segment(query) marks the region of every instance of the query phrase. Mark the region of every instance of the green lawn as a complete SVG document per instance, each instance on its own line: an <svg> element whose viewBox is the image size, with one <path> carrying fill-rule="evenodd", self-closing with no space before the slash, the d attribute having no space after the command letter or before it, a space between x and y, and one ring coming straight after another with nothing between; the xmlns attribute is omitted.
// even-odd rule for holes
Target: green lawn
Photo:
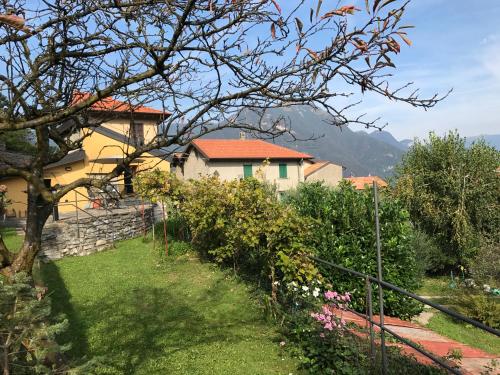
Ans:
<svg viewBox="0 0 500 375"><path fill-rule="evenodd" d="M138 239L120 242L116 249L84 257L68 258L43 266L38 277L44 280L50 291L55 313L64 312L69 319L70 327L60 341L74 343L69 355L74 359L85 357L102 357L103 363L98 372L104 374L284 374L297 373L294 361L280 348L275 327L264 320L262 312L253 298L248 288L209 264L203 264L193 255L181 257L160 266L149 245Z"/></svg>
<svg viewBox="0 0 500 375"><path fill-rule="evenodd" d="M15 230L10 228L0 228L0 233L7 247L10 251L17 252L20 247L22 243L23 238L22 236L18 236Z"/></svg>
<svg viewBox="0 0 500 375"><path fill-rule="evenodd" d="M500 339L492 334L483 331L470 325L456 321L453 319L442 313L438 312L432 317L427 325L427 327L434 331L457 341L496 355L500 355Z"/></svg>
<svg viewBox="0 0 500 375"><path fill-rule="evenodd" d="M478 348L490 353L500 355L500 340L493 335L447 316L446 314L433 310L435 314L426 326L437 333L455 340L462 343ZM432 297L439 296L439 298L433 298L434 302L450 307L449 305L453 303L452 297L456 293L455 290L449 287L450 281L450 277L426 277L421 288L417 292L417 294Z"/></svg>
<svg viewBox="0 0 500 375"><path fill-rule="evenodd" d="M450 277L443 276L439 277L425 277L420 288L416 293L423 296L447 296L451 293L453 293L453 289L450 288Z"/></svg>

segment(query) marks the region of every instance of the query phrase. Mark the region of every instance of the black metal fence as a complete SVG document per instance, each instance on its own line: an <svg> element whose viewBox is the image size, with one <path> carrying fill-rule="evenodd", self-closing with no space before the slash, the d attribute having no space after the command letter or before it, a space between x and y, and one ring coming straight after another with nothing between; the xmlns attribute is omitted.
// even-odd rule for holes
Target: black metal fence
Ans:
<svg viewBox="0 0 500 375"><path fill-rule="evenodd" d="M382 266L382 251L381 247L378 205L378 188L375 181L373 187L375 210L375 215L377 259L377 278L333 263L316 257L310 257L314 261L337 270L364 279L366 286L366 295L367 307L366 315L348 308L347 310L367 321L369 325L370 349L370 356L372 361L376 360L375 352L376 348L374 326L380 327L381 371L384 375L388 373L387 356L386 333L391 335L395 339L403 344L408 346L431 360L432 362L454 374L461 374L462 372L445 359L438 356L424 349L420 346L401 336L389 328L384 323L384 289L388 289L404 295L440 311L448 316L466 323L500 338L500 331L462 315L439 304L405 290L393 284L383 281ZM379 302L379 322L374 321L373 314L372 283L378 284Z"/></svg>

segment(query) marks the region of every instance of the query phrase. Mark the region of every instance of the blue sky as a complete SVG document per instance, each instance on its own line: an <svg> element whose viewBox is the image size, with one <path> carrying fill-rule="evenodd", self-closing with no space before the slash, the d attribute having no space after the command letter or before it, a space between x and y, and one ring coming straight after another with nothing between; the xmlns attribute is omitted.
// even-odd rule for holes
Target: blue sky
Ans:
<svg viewBox="0 0 500 375"><path fill-rule="evenodd" d="M436 92L443 93L453 87L453 91L448 98L429 111L411 107L402 103L395 103L373 95L365 95L363 102L356 110L371 117L382 117L381 123L389 122L386 128L398 139L418 137L424 137L432 130L439 134L456 128L463 137L484 134L500 134L500 0L413 0L408 7L405 23L414 25L415 29L409 29L409 36L413 43L412 47L404 46L400 55L394 59L398 67L393 82L415 82L415 86L421 88L422 94L432 95ZM356 0L359 7L364 6L364 1Z"/></svg>

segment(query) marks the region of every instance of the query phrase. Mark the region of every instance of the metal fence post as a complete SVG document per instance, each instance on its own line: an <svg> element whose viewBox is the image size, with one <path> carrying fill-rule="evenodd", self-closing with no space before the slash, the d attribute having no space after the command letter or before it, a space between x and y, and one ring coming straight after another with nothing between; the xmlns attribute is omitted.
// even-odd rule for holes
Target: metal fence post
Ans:
<svg viewBox="0 0 500 375"><path fill-rule="evenodd" d="M76 190L75 191L75 210L76 214L77 230L77 238L80 240L79 220L79 216L78 211L79 207L78 206L78 196Z"/></svg>
<svg viewBox="0 0 500 375"><path fill-rule="evenodd" d="M375 341L373 323L373 319L372 296L372 290L370 281L368 277L366 277L365 280L366 285L367 301L366 300L367 306L367 313L369 320L369 324L370 346L370 358L372 366L374 365L375 361Z"/></svg>
<svg viewBox="0 0 500 375"><path fill-rule="evenodd" d="M373 187L375 210L376 239L377 255L378 283L380 324L381 332L380 330L381 340L382 368L382 372L384 375L387 374L387 360L386 356L384 316L383 288L381 282L383 281L382 276L382 265L381 252L380 233L379 212L378 191L378 187L376 181L373 181Z"/></svg>

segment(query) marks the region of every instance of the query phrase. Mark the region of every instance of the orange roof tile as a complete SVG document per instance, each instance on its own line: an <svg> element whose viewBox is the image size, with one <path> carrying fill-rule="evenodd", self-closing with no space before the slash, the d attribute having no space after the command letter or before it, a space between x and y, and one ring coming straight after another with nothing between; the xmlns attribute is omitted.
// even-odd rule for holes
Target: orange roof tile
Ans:
<svg viewBox="0 0 500 375"><path fill-rule="evenodd" d="M331 162L325 161L318 161L320 160L316 161L311 165L304 170L304 176L307 177L315 172L324 166L330 163Z"/></svg>
<svg viewBox="0 0 500 375"><path fill-rule="evenodd" d="M367 185L372 187L373 181L376 181L379 187L384 187L388 186L387 182L385 181L381 178L377 176L367 176L363 177L350 177L345 179L349 181L354 185L354 187L358 190L362 190L366 188L366 184Z"/></svg>
<svg viewBox="0 0 500 375"><path fill-rule="evenodd" d="M111 97L106 97L95 103L90 107L91 110L100 112L104 111L117 112L129 112L146 114L159 115L170 115L170 113L159 110L145 106L139 105L134 106L129 104L122 101L117 100ZM73 103L75 104L90 97L92 95L89 93L82 93L78 92L74 94Z"/></svg>
<svg viewBox="0 0 500 375"><path fill-rule="evenodd" d="M303 153L260 140L238 139L229 140L215 139L197 139L192 142L192 145L205 157L209 159L257 159L261 160L266 159L312 159L311 155Z"/></svg>

